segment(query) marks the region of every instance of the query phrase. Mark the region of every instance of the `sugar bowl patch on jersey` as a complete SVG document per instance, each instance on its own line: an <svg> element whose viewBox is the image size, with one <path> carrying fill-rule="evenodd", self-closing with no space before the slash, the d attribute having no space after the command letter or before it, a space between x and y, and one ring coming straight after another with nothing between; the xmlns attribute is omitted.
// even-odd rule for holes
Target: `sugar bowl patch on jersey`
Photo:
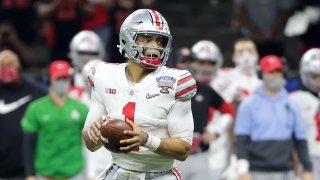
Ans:
<svg viewBox="0 0 320 180"><path fill-rule="evenodd" d="M168 76L161 76L157 78L156 79L157 83L158 81L158 87L161 88L160 92L164 94L169 94L169 90L167 89L173 89L173 85L175 84L176 80L176 78Z"/></svg>
<svg viewBox="0 0 320 180"><path fill-rule="evenodd" d="M180 77L177 83L176 91L175 95L176 99L181 100L186 100L190 99L196 94L197 90L197 85L195 80L189 71L185 70L183 74Z"/></svg>

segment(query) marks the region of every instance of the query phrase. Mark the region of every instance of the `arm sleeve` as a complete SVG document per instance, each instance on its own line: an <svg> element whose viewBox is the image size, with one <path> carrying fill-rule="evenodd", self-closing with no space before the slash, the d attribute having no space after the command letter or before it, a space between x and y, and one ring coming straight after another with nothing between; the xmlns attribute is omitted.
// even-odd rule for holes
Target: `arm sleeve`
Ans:
<svg viewBox="0 0 320 180"><path fill-rule="evenodd" d="M247 148L248 146L248 142L249 144L250 140L249 136L245 135L240 135L236 136L236 147L237 151L236 149L238 159L244 159L249 160L248 152Z"/></svg>
<svg viewBox="0 0 320 180"><path fill-rule="evenodd" d="M248 103L247 99L240 104L240 105L235 122L235 127L236 143L237 153L238 159L247 159L248 161L248 149L247 151L248 144L250 141L250 119L251 121L250 110L248 104L252 104L253 103Z"/></svg>
<svg viewBox="0 0 320 180"><path fill-rule="evenodd" d="M84 127L88 128L92 127L90 126L103 115L106 115L107 113L105 108L102 102L98 97L96 93L96 91L92 90L91 95L91 106L87 116L86 121Z"/></svg>
<svg viewBox="0 0 320 180"><path fill-rule="evenodd" d="M35 133L38 131L38 122L36 116L35 108L34 107L32 102L27 108L27 109L22 119L21 124L22 129L24 132Z"/></svg>
<svg viewBox="0 0 320 180"><path fill-rule="evenodd" d="M37 138L36 134L32 133L25 133L23 137L23 159L25 171L25 176L33 176L35 175L34 164L34 158L36 143L36 138Z"/></svg>
<svg viewBox="0 0 320 180"><path fill-rule="evenodd" d="M215 90L210 87L210 91L209 91L211 95L210 98L211 96L210 102L210 106L214 107L215 109L219 109L222 104L223 104L224 100Z"/></svg>
<svg viewBox="0 0 320 180"><path fill-rule="evenodd" d="M167 122L168 120L168 130L171 137L173 137L181 139L185 141L190 144L192 144L193 133L194 127L193 118L191 108L191 101L189 100L187 101L176 101L175 103L169 112Z"/></svg>
<svg viewBox="0 0 320 180"><path fill-rule="evenodd" d="M235 135L246 135L250 136L250 129L251 117L250 110L248 104L252 104L253 103L248 103L245 99L240 105L235 122Z"/></svg>
<svg viewBox="0 0 320 180"><path fill-rule="evenodd" d="M293 128L295 139L300 140L305 140L306 138L306 133L304 127L303 120L299 107L295 104L291 104L292 108L291 108L293 112L292 111L293 123Z"/></svg>
<svg viewBox="0 0 320 180"><path fill-rule="evenodd" d="M218 120L215 121L208 124L207 128L209 132L214 132L220 134L221 134L224 132L226 132L232 123L232 119L234 118L235 113L233 108L231 104L227 103L215 90L211 88L211 91L210 91L212 95L211 98L210 106L214 107L214 109L217 109L221 114L221 115Z"/></svg>
<svg viewBox="0 0 320 180"><path fill-rule="evenodd" d="M303 165L304 170L309 171L313 170L312 169L312 166L309 154L307 143L305 137L306 139L306 135L303 123L303 120L300 111L300 109L295 105L296 104L292 105L294 124L294 130L293 136L295 143L295 147L298 154L300 160Z"/></svg>
<svg viewBox="0 0 320 180"><path fill-rule="evenodd" d="M303 165L303 169L306 171L312 171L312 165L308 151L308 148L306 140L295 140L295 148L298 154L300 160Z"/></svg>

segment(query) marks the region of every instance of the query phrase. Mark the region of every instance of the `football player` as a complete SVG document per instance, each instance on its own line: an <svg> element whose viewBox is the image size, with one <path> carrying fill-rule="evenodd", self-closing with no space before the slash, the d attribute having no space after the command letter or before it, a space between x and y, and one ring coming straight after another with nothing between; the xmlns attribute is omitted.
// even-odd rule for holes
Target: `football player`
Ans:
<svg viewBox="0 0 320 180"><path fill-rule="evenodd" d="M71 59L74 71L75 71L73 77L74 83L72 88L71 86L71 91L68 93L74 98L82 100L85 104L90 105L90 99L85 96L82 96L82 93L86 85L87 76L84 77L82 71L85 64L94 59L99 59L104 60L105 56L105 50L104 45L101 39L95 32L87 30L83 30L76 34L72 39L69 45L70 50L69 55L70 59Z"/></svg>
<svg viewBox="0 0 320 180"><path fill-rule="evenodd" d="M194 69L195 77L199 82L210 85L216 82L220 73L223 62L223 57L219 48L214 42L207 40L201 40L193 45L191 49L194 57L195 61L192 65L192 69ZM223 114L216 108L211 107L210 112L212 119L212 125L216 126L215 130L219 129L219 137L214 141L210 141L209 155L208 159L210 168L212 172L216 178L221 178L222 173L224 169L228 166L229 152L230 147L229 136L228 132L232 123L232 117L228 114ZM229 104L228 98L223 96L224 94L213 87L211 86L226 102L225 104ZM217 128L216 124L221 124L219 128ZM199 94L194 98L196 99Z"/></svg>
<svg viewBox="0 0 320 180"><path fill-rule="evenodd" d="M194 134L192 148L192 153L185 162L177 162L178 167L179 167L184 178L188 180L208 179L213 180L220 180L223 171L225 167L223 164L228 153L228 149L223 148L222 150L219 146L223 146L224 143L228 143L228 135L227 133L234 116L234 111L232 105L224 101L224 99L210 86L201 82L197 82L197 93L191 101L194 120ZM198 73L198 69L194 69L202 60L195 60L191 55L191 51L187 48L182 48L177 51L176 66L177 68L188 69L196 74ZM211 163L209 167L209 160L214 160L209 155L209 143L216 147L210 149L213 151L211 152L212 156L218 156L222 159L215 159L215 162ZM212 120L213 115L210 110L211 108L216 110L222 115L213 121Z"/></svg>
<svg viewBox="0 0 320 180"><path fill-rule="evenodd" d="M307 51L302 57L300 64L300 75L302 80L303 86L303 90L296 91L290 94L290 98L297 103L300 107L304 121L304 125L307 133L307 140L310 154L313 166L313 175L314 180L320 180L320 110L320 103L319 99L320 87L320 48L315 48Z"/></svg>
<svg viewBox="0 0 320 180"><path fill-rule="evenodd" d="M191 147L193 132L193 119L191 109L191 99L195 94L197 89L196 82L188 70L170 69L165 66L170 50L172 37L166 20L158 11L147 9L141 9L135 11L126 18L121 27L119 35L119 51L128 59L128 63L119 64L101 63L97 64L92 70L88 80L92 88L91 100L92 104L82 134L83 138L88 149L94 151L101 147L99 129L105 120L118 119L126 120L133 127L133 131L124 131L125 134L133 137L119 142L123 145L120 150L125 153L112 153L113 163L105 169L97 179L161 179L168 180L182 178L174 164L174 159L182 161L188 157Z"/></svg>
<svg viewBox="0 0 320 180"><path fill-rule="evenodd" d="M261 85L261 81L258 77L257 72L257 64L259 56L254 42L248 39L240 39L235 42L233 51L232 60L235 65L235 68L222 68L219 72L217 77L211 84L226 100L237 105L245 98L254 92L257 87Z"/></svg>
<svg viewBox="0 0 320 180"><path fill-rule="evenodd" d="M68 92L69 96L82 102L89 108L91 103L90 98L91 88L86 84L88 75L92 66L101 61L97 59L104 59L105 55L104 45L102 41L98 35L92 31L87 30L83 30L76 34L72 39L70 43L70 51L69 55L72 61L74 72L73 76L74 82L70 88ZM104 148L102 148L94 153L87 151L86 156L87 164L86 162L88 179L94 179L105 167L111 160L111 153Z"/></svg>

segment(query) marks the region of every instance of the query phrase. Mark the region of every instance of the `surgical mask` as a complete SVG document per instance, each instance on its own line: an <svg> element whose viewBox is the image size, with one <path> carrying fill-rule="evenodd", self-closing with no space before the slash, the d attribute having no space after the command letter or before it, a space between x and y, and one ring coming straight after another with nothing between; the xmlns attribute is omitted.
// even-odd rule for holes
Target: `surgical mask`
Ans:
<svg viewBox="0 0 320 180"><path fill-rule="evenodd" d="M236 65L241 71L246 72L250 72L255 71L255 69L257 65L258 56L255 54L251 53L247 51L245 51L235 60L236 64Z"/></svg>
<svg viewBox="0 0 320 180"><path fill-rule="evenodd" d="M1 67L0 68L0 82L5 83L3 84L8 84L17 82L19 78L20 72L18 67L14 66L3 66Z"/></svg>
<svg viewBox="0 0 320 180"><path fill-rule="evenodd" d="M211 70L205 69L207 70L196 70L195 75L195 79L196 77L197 81L201 82L205 84L209 84L216 74L216 69Z"/></svg>
<svg viewBox="0 0 320 180"><path fill-rule="evenodd" d="M70 84L70 80L59 79L61 80L57 80L51 85L51 89L60 96L65 96L63 95L67 94L69 88L71 83Z"/></svg>
<svg viewBox="0 0 320 180"><path fill-rule="evenodd" d="M282 77L278 77L280 78L270 79L265 79L263 80L265 85L271 90L275 92L277 92L281 90L285 85L286 84L286 80Z"/></svg>

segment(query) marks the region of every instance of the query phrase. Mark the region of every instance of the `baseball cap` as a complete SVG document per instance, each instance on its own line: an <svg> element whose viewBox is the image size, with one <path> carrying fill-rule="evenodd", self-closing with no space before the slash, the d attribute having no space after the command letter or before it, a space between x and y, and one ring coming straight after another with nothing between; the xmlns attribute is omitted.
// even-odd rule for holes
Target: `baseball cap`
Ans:
<svg viewBox="0 0 320 180"><path fill-rule="evenodd" d="M70 77L71 75L71 68L70 63L67 62L63 60L56 60L52 62L49 67L49 75L54 79L56 79L60 77Z"/></svg>
<svg viewBox="0 0 320 180"><path fill-rule="evenodd" d="M281 58L275 55L268 55L261 58L260 63L260 67L261 71L266 72L271 72L277 70L283 70L284 66L283 68L283 62L282 64Z"/></svg>
<svg viewBox="0 0 320 180"><path fill-rule="evenodd" d="M192 53L190 49L186 47L181 47L183 48L179 48L176 52L176 62L182 62L186 60L192 60L194 59L192 55Z"/></svg>

